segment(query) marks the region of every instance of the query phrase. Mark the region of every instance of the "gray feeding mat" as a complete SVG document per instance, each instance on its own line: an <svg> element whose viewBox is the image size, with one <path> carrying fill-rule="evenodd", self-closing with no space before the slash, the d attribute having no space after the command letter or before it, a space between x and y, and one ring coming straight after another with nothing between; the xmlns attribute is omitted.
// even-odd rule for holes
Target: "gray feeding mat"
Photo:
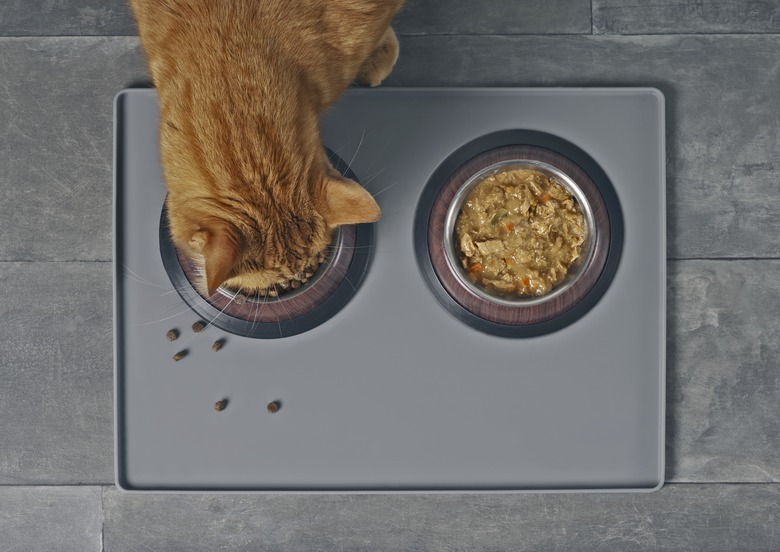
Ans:
<svg viewBox="0 0 780 552"><path fill-rule="evenodd" d="M663 96L655 89L351 89L322 119L322 137L336 167L372 191L383 211L379 223L341 228L327 260L294 289L275 297L238 297L227 289L207 301L190 284L193 268L172 246L165 223L165 190L159 162L157 97L153 90L125 90L115 101L115 399L117 486L129 491L388 492L645 491L660 488L664 475L665 283L665 161ZM537 166L559 179L586 212L588 235L583 256L564 281L544 300L493 300L468 283L453 251L452 215L474 175L516 163ZM191 327L200 320L206 326L197 333Z"/></svg>

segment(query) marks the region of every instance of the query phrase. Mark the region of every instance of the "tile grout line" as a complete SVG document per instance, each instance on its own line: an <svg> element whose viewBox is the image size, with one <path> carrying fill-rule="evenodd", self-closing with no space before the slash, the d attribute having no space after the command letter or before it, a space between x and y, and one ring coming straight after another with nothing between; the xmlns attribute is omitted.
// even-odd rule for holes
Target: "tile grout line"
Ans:
<svg viewBox="0 0 780 552"><path fill-rule="evenodd" d="M114 485L113 484L99 483L0 483L0 488L42 487L53 487L58 488L71 487L75 488L90 487L98 487L103 488Z"/></svg>
<svg viewBox="0 0 780 552"><path fill-rule="evenodd" d="M594 17L593 4L593 0L590 0L590 35L594 35Z"/></svg>
<svg viewBox="0 0 780 552"><path fill-rule="evenodd" d="M734 257L667 257L667 262L678 262L701 261L732 262L730 261L776 261L780 260L780 257L774 256L761 257L755 256L736 256Z"/></svg>
<svg viewBox="0 0 780 552"><path fill-rule="evenodd" d="M102 485L100 487L100 498L101 520L100 545L101 552L105 552L105 511L104 498L106 487Z"/></svg>
<svg viewBox="0 0 780 552"><path fill-rule="evenodd" d="M82 259L50 260L38 260L22 259L16 260L10 259L0 259L0 264L7 263L7 264L18 263L40 263L45 264L66 263L70 263L74 264L79 263L113 263L113 259L90 259L86 260Z"/></svg>
<svg viewBox="0 0 780 552"><path fill-rule="evenodd" d="M101 509L103 512L104 504L104 496L105 492L117 488L112 484L4 484L0 483L0 490L4 488L27 488L46 487L65 488L96 487L100 489L101 493ZM663 486L724 485L780 485L780 480L775 481L665 481ZM194 494L208 494L212 495L217 494L232 495L236 494L235 491L226 491L222 493L211 491L205 491L203 492ZM253 492L251 491L247 493L260 496L265 495L272 495L278 493ZM402 495L411 493L397 493L389 492L384 495ZM467 493L465 492L461 494L492 494L490 493ZM153 495L158 493L152 492L140 493ZM352 495L353 493L346 492L341 495ZM574 490L571 494L578 494ZM430 492L434 495L440 493ZM318 496L329 496L326 494Z"/></svg>
<svg viewBox="0 0 780 552"><path fill-rule="evenodd" d="M458 32L423 33L397 33L397 37L410 38L441 37L455 37L459 36L474 37L590 37L596 38L619 37L667 37L690 36L723 37L780 37L780 31L764 32L690 32L626 33L593 33L593 16L591 12L591 33L510 33L480 33ZM136 34L130 35L0 35L0 40L16 39L20 40L31 39L105 39L138 38Z"/></svg>
<svg viewBox="0 0 780 552"><path fill-rule="evenodd" d="M543 38L547 37L554 38L579 37L600 39L613 38L652 37L763 37L780 37L780 30L768 32L681 32L667 33L663 32L653 33L635 33L593 32L593 21L591 21L591 33L583 32L541 33L503 33L499 32L491 33L450 32L432 33L396 33L399 38L453 37L524 37ZM9 37L13 38L26 38L24 37ZM40 38L48 38L44 36Z"/></svg>

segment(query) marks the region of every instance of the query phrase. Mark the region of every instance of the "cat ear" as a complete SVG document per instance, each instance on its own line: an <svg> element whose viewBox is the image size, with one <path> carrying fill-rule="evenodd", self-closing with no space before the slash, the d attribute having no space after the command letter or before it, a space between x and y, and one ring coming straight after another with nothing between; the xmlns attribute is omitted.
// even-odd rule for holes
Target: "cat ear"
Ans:
<svg viewBox="0 0 780 552"><path fill-rule="evenodd" d="M237 260L238 252L236 241L226 228L218 228L210 230L200 230L195 232L190 240L190 244L194 250L199 252L204 256L205 273L208 296L212 296L220 285L229 279Z"/></svg>
<svg viewBox="0 0 780 552"><path fill-rule="evenodd" d="M377 221L381 215L380 209L371 194L364 188L352 180L338 176L325 176L324 191L324 199L322 207L322 214L328 226L333 226L371 222Z"/></svg>

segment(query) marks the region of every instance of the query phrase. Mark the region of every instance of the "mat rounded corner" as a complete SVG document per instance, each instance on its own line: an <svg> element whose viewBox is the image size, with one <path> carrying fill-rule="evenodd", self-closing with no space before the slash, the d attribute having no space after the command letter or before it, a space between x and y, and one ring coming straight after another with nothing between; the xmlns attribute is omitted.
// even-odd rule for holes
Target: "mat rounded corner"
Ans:
<svg viewBox="0 0 780 552"><path fill-rule="evenodd" d="M114 475L114 485L119 492L126 493L131 493L136 492L140 489L130 482L125 474L116 471Z"/></svg>
<svg viewBox="0 0 780 552"><path fill-rule="evenodd" d="M662 106L665 104L666 98L665 94L657 87L648 87L643 89L650 95Z"/></svg>
<svg viewBox="0 0 780 552"><path fill-rule="evenodd" d="M121 89L113 96L112 103L116 109L118 103L120 102L122 98L128 94L129 90L130 89Z"/></svg>
<svg viewBox="0 0 780 552"><path fill-rule="evenodd" d="M652 493L656 492L661 490L665 484L665 480L662 476L659 481L657 481L655 485L652 487L647 489L647 492Z"/></svg>

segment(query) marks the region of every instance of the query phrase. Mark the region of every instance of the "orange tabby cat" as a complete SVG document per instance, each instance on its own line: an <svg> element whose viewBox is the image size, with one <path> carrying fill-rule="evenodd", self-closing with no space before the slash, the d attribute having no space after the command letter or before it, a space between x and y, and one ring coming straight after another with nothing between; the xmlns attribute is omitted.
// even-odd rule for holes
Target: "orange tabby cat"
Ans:
<svg viewBox="0 0 780 552"><path fill-rule="evenodd" d="M200 290L211 295L222 284L252 293L293 277L329 244L333 228L339 225L377 221L381 213L372 196L356 183L340 176L329 164L320 141L318 117L354 79L376 86L390 73L398 55L398 42L389 24L404 0L130 0L153 81L159 94L161 159L168 192L168 212L173 242L178 249L202 264L206 276Z"/></svg>

